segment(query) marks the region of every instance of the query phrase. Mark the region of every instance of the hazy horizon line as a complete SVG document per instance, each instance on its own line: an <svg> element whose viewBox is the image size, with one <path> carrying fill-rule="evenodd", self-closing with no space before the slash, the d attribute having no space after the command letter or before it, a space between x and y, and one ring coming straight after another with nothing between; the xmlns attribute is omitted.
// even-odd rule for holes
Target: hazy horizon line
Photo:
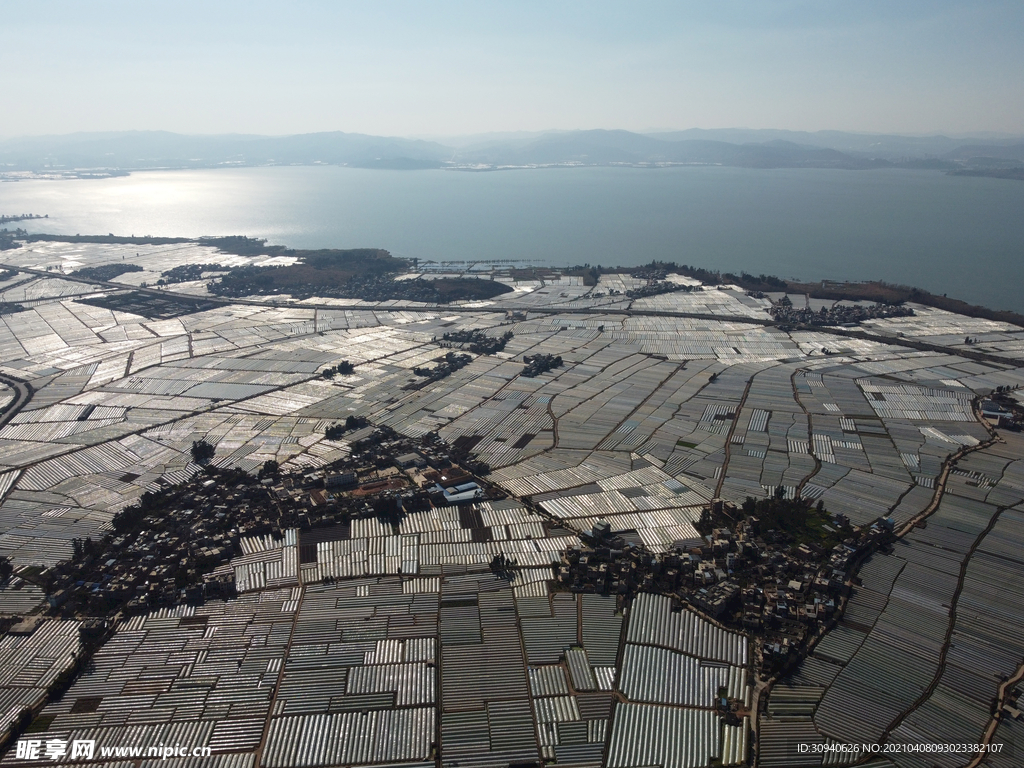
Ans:
<svg viewBox="0 0 1024 768"><path fill-rule="evenodd" d="M447 139L462 139L496 137L525 137L562 133L573 133L594 131L623 132L641 135L652 135L673 133L738 131L753 132L779 132L805 134L837 133L864 136L888 136L904 138L932 138L943 137L953 139L979 138L1024 139L1024 128L1019 133L989 130L948 132L942 130L911 132L850 130L838 128L807 129L785 128L753 128L742 126L707 128L694 126L686 128L647 128L640 130L607 127L527 129L498 130L464 133L426 133L422 134L376 133L339 129L301 131L286 133L253 133L238 131L216 132L186 132L157 128L134 128L74 131L63 133L0 134L0 142L25 139L64 138L78 136L95 136L115 134L157 134L161 133L192 137L231 137L282 138L333 133L437 142Z"/></svg>

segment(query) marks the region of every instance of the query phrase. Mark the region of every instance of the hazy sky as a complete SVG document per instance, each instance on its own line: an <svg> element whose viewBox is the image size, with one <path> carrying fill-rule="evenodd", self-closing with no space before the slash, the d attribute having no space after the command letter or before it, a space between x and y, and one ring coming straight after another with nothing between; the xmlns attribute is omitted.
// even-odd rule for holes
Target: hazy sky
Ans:
<svg viewBox="0 0 1024 768"><path fill-rule="evenodd" d="M395 135L453 135L495 131L590 128L656 129L737 127L913 133L997 131L1024 134L1024 2L869 0L824 1L587 2L426 2L215 2L0 0L0 72L4 88L0 136L99 130L160 129L189 133L294 133L333 130Z"/></svg>

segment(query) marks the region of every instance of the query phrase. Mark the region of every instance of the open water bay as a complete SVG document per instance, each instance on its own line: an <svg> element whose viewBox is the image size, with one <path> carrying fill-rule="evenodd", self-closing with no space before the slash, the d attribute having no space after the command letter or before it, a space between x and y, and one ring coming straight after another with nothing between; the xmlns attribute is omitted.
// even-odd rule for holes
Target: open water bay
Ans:
<svg viewBox="0 0 1024 768"><path fill-rule="evenodd" d="M659 259L718 269L811 279L877 279L914 285L995 308L1024 312L1024 183L997 179L947 176L933 171L886 170L856 171L801 169L765 170L717 167L637 168L591 167L476 172L367 170L325 166L145 172L103 180L35 180L0 183L0 214L45 213L51 218L20 225L32 230L64 233L187 236L244 234L295 247L383 247L400 256L471 261L526 259L541 264L635 265Z"/></svg>

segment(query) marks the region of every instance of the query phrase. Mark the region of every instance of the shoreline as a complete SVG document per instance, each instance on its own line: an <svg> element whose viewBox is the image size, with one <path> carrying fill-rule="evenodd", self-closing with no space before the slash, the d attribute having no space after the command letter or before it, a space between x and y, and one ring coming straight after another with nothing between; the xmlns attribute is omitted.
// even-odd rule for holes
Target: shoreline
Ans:
<svg viewBox="0 0 1024 768"><path fill-rule="evenodd" d="M881 304L899 304L910 302L962 315L1024 327L1024 314L1008 310L998 310L910 286L879 280L853 281L782 279L772 275L724 272L668 262L653 262L648 265L592 268L603 274L632 274L653 268L698 279L708 286L732 284L755 293L783 292L808 298L835 301L870 301ZM44 233L31 233L26 236L14 237L14 241L144 245L182 244L211 245L226 253L234 253L232 249L217 242L220 238L195 238L164 236L69 235ZM591 269L590 265L562 266L539 266L523 268L561 274L566 274ZM309 249L295 249L279 245L271 246L263 244L262 248L281 254L294 253L298 255L312 253ZM491 270L498 272L506 269Z"/></svg>

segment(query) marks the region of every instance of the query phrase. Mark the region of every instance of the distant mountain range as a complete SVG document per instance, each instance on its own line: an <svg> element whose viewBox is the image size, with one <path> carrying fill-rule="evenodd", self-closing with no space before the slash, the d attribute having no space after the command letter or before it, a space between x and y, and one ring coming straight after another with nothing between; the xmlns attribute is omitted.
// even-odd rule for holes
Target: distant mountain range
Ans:
<svg viewBox="0 0 1024 768"><path fill-rule="evenodd" d="M473 170L566 165L612 165L649 166L687 164L706 164L758 168L820 168L863 169L883 167L910 167L982 173L1024 166L1024 137L955 139L943 136L915 137L845 133L836 131L806 132L732 129L692 130L643 134L620 130L555 131L536 134L499 134L445 142L333 132L274 137L250 135L185 135L166 132L109 132L23 138L0 141L0 173L121 171L239 166L324 164L399 170L442 168Z"/></svg>

